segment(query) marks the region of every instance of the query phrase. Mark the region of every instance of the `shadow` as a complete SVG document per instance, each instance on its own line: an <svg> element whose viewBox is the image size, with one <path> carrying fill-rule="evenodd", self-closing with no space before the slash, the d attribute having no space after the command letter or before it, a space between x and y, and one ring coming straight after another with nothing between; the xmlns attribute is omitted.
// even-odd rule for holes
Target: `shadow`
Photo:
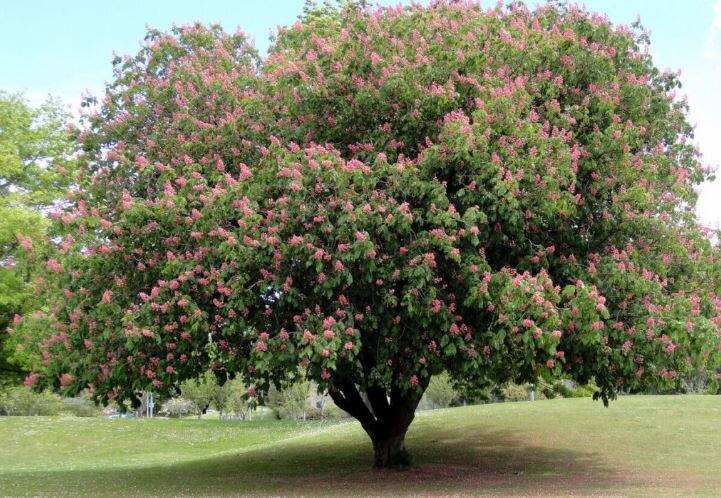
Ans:
<svg viewBox="0 0 721 498"><path fill-rule="evenodd" d="M509 432L474 428L460 440L458 428L448 428L422 433L411 432L407 445L416 458L416 465L407 471L373 470L371 444L360 431L342 431L337 434L321 434L314 440L285 441L267 448L250 449L241 453L159 466L127 468L101 468L89 470L5 474L0 481L0 495L102 496L165 496L350 495L373 496L406 495L574 496L627 494L633 483L620 469L610 467L597 453L536 446Z"/></svg>

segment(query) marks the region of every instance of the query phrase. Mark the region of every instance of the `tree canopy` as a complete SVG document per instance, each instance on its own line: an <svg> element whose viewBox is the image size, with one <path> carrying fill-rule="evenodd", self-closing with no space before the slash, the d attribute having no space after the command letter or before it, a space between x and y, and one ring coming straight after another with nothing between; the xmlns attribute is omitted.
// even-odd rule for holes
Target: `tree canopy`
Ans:
<svg viewBox="0 0 721 498"><path fill-rule="evenodd" d="M605 403L621 389L635 391L673 384L687 368L717 365L721 303L717 297L718 257L709 235L694 219L695 186L711 177L693 146L684 102L673 97L680 84L676 75L658 70L647 52L645 35L574 7L512 5L485 10L474 3L438 1L428 6L373 8L353 3L337 8L310 9L292 27L278 31L267 57L261 58L242 33L226 34L219 27L196 25L150 32L138 55L114 60L115 76L81 136L84 152L77 188L58 220L66 234L46 264L53 333L41 345L44 366L27 381L73 393L89 387L98 401L134 399L141 390L168 391L211 368L220 379L241 375L260 392L307 378L329 393L337 405L358 419L373 441L377 466L397 465L405 458L404 435L431 376L443 372L471 386L565 376L585 383L593 378Z"/></svg>
<svg viewBox="0 0 721 498"><path fill-rule="evenodd" d="M66 196L73 170L72 155L74 148L71 132L66 128L68 115L59 101L50 98L40 106L34 108L19 95L0 92L0 332L0 385L9 382L20 382L30 367L23 352L16 349L17 344L25 342L4 332L22 315L37 306L30 283L38 262L37 258L27 258L21 246L29 248L35 245L36 254L41 254L48 223L42 212Z"/></svg>

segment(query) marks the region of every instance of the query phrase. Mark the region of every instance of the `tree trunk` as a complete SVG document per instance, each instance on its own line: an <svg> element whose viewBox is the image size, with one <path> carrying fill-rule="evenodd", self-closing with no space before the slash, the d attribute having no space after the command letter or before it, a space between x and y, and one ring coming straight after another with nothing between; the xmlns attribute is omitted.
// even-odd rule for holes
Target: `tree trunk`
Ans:
<svg viewBox="0 0 721 498"><path fill-rule="evenodd" d="M405 438L407 428L401 432L403 433L388 435L382 437L378 436L373 440L374 454L374 467L379 468L404 468L410 465L409 459L409 455L405 447Z"/></svg>
<svg viewBox="0 0 721 498"><path fill-rule="evenodd" d="M410 466L410 456L405 446L405 436L410 425L414 418L415 410L430 379L426 377L420 386L421 390L412 392L402 392L397 388L391 388L389 393L382 387L372 386L367 389L366 395L367 403L354 383L344 383L336 385L329 393L336 405L358 420L370 438L374 448L374 468L405 468Z"/></svg>

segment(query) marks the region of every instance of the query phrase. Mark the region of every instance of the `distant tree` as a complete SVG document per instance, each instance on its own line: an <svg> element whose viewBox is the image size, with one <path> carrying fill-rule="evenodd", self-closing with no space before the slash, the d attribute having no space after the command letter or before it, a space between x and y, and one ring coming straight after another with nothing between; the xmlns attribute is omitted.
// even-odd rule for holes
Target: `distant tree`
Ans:
<svg viewBox="0 0 721 498"><path fill-rule="evenodd" d="M369 8L362 1L337 8L309 9L301 20L278 34L263 60L241 34L225 35L219 27L187 26L165 33L151 31L137 56L115 60L115 77L83 133L83 173L62 217L62 250L45 262L53 332L41 345L46 364L27 381L69 394L90 387L98 401L134 399L143 388L166 392L210 369L220 379L241 376L261 392L310 379L359 422L373 443L375 466L402 466L406 461L405 435L430 378L445 371L456 381L482 386L568 377L584 384L593 378L605 403L621 389L639 391L676 384L685 371L706 365L711 372L719 358L719 260L716 248L694 218L695 186L711 177L693 146L684 102L674 98L678 77L657 70L645 48L646 36L574 7L547 5L531 10L521 3L485 10L471 2L435 2L428 6Z"/></svg>
<svg viewBox="0 0 721 498"><path fill-rule="evenodd" d="M450 406L452 401L458 397L459 393L455 390L449 375L445 372L441 373L441 374L434 376L431 380L424 396L433 408L445 408Z"/></svg>
<svg viewBox="0 0 721 498"><path fill-rule="evenodd" d="M7 387L0 392L0 415L23 416L33 416L40 415L45 416L58 415L62 406L61 398L55 394L46 391L37 393L25 386L20 385Z"/></svg>
<svg viewBox="0 0 721 498"><path fill-rule="evenodd" d="M194 413L200 418L203 413L208 409L213 399L213 393L215 389L216 382L211 374L206 373L199 378L186 381L181 384L181 395L183 399L191 403L194 407Z"/></svg>
<svg viewBox="0 0 721 498"><path fill-rule="evenodd" d="M305 380L301 380L288 386L281 390L271 387L268 393L268 406L276 411L281 418L287 418L293 420L306 420L307 415L311 408L309 403L310 391L310 383Z"/></svg>
<svg viewBox="0 0 721 498"><path fill-rule="evenodd" d="M190 400L180 397L170 398L163 403L160 412L161 414L176 418L198 413L196 404Z"/></svg>
<svg viewBox="0 0 721 498"><path fill-rule="evenodd" d="M42 304L35 300L31 285L32 277L43 254L46 231L49 225L45 215L54 203L65 198L74 170L72 158L74 147L73 134L66 128L68 116L59 100L50 99L34 109L21 95L0 92L0 385L20 382L31 368L31 361L22 349L24 342L31 342L32 338L12 337L12 330L22 315L37 308Z"/></svg>
<svg viewBox="0 0 721 498"><path fill-rule="evenodd" d="M227 382L222 385L216 382L211 386L210 395L210 404L215 407L221 417L228 409L228 405L232 396L231 384Z"/></svg>

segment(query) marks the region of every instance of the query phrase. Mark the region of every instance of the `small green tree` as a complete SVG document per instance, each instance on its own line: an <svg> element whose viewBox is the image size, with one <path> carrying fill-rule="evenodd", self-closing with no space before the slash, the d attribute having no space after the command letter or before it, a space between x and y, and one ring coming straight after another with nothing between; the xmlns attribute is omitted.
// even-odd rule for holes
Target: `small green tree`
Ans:
<svg viewBox="0 0 721 498"><path fill-rule="evenodd" d="M215 383L210 385L210 403L219 413L220 418L227 411L229 402L230 402L232 395L232 391L230 383L227 382L221 385L216 381Z"/></svg>
<svg viewBox="0 0 721 498"><path fill-rule="evenodd" d="M211 374L207 373L199 378L186 381L181 384L180 389L182 398L191 403L194 408L193 412L200 418L210 405L213 399L213 393L215 381Z"/></svg>
<svg viewBox="0 0 721 498"><path fill-rule="evenodd" d="M301 380L281 390L279 390L273 386L269 389L268 396L268 406L275 410L280 418L286 418L294 420L302 419L306 420L307 414L310 409L309 401L310 389L310 383L306 380Z"/></svg>
<svg viewBox="0 0 721 498"><path fill-rule="evenodd" d="M424 395L428 402L432 408L445 408L449 406L454 399L458 397L459 393L455 390L449 375L445 372L444 372L432 378Z"/></svg>

